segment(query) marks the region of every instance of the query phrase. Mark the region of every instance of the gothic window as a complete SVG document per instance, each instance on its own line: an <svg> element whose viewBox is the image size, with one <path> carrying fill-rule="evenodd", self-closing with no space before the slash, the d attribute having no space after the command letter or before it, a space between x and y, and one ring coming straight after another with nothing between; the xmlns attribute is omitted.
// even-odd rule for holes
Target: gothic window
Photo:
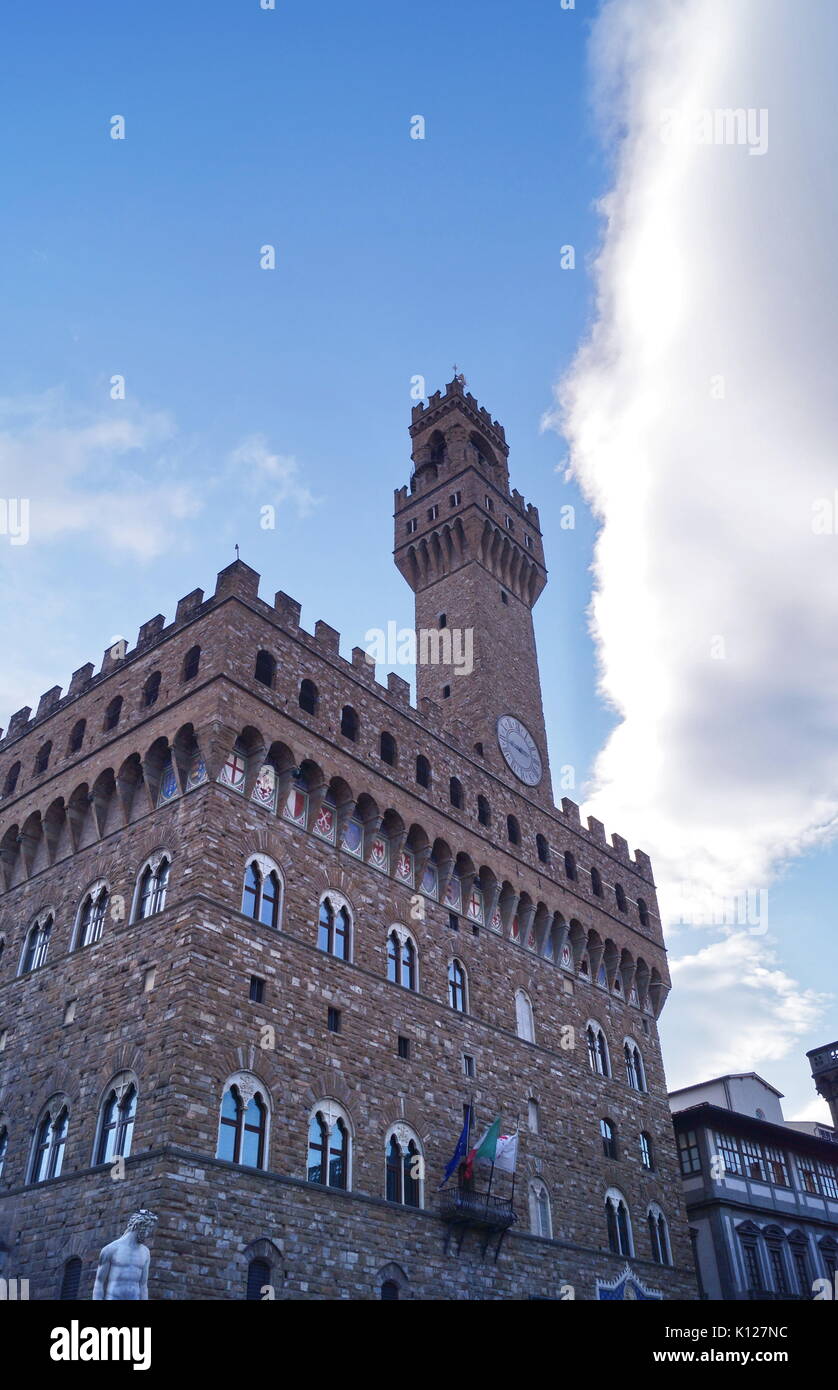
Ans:
<svg viewBox="0 0 838 1390"><path fill-rule="evenodd" d="M539 1134L539 1105L537 1100L533 1097L529 1097L527 1102L528 1120L528 1128L531 1133L535 1134Z"/></svg>
<svg viewBox="0 0 838 1390"><path fill-rule="evenodd" d="M319 696L318 689L314 682L309 679L303 679L300 685L298 701L300 709L306 713L313 716L317 714Z"/></svg>
<svg viewBox="0 0 838 1390"><path fill-rule="evenodd" d="M276 668L276 662L272 655L264 649L257 652L254 671L254 680L273 689Z"/></svg>
<svg viewBox="0 0 838 1390"><path fill-rule="evenodd" d="M616 1131L612 1121L606 1117L600 1120L600 1130L604 1157L611 1159L617 1159L618 1155L616 1133Z"/></svg>
<svg viewBox="0 0 838 1390"><path fill-rule="evenodd" d="M86 723L85 719L79 719L73 727L68 744L68 755L77 752L81 749L85 735Z"/></svg>
<svg viewBox="0 0 838 1390"><path fill-rule="evenodd" d="M318 948L346 962L350 959L351 914L347 902L335 894L323 896L319 908L318 931Z"/></svg>
<svg viewBox="0 0 838 1390"><path fill-rule="evenodd" d="M650 1135L646 1131L641 1131L639 1137L639 1146L642 1166L649 1171L654 1171L653 1147Z"/></svg>
<svg viewBox="0 0 838 1390"><path fill-rule="evenodd" d="M83 900L79 913L75 939L76 949L94 944L101 939L110 897L107 885L99 882L90 889Z"/></svg>
<svg viewBox="0 0 838 1390"><path fill-rule="evenodd" d="M647 1088L641 1056L638 1048L630 1039L624 1043L624 1057L626 1080L630 1088L639 1092L645 1092Z"/></svg>
<svg viewBox="0 0 838 1390"><path fill-rule="evenodd" d="M601 874L597 868L591 867L591 886L593 894L599 897L603 897L603 888Z"/></svg>
<svg viewBox="0 0 838 1390"><path fill-rule="evenodd" d="M267 1260L260 1258L255 1258L250 1261L248 1265L246 1289L245 1297L246 1301L262 1301L262 1289L270 1285L271 1268Z"/></svg>
<svg viewBox="0 0 838 1390"><path fill-rule="evenodd" d="M586 1028L586 1040L590 1069L596 1074L609 1078L611 1074L607 1042L602 1028L594 1022L589 1022Z"/></svg>
<svg viewBox="0 0 838 1390"><path fill-rule="evenodd" d="M548 842L546 838L543 834L539 833L536 836L536 842L538 861L548 866L550 862L550 852Z"/></svg>
<svg viewBox="0 0 838 1390"><path fill-rule="evenodd" d="M261 1169L266 1167L268 1106L264 1093L259 1087L255 1077L242 1073L228 1083L224 1092L220 1116L218 1143L216 1157L245 1166Z"/></svg>
<svg viewBox="0 0 838 1390"><path fill-rule="evenodd" d="M342 1111L331 1103L326 1103L315 1110L310 1119L308 1141L307 1181L345 1190L349 1189L350 1139L348 1120Z"/></svg>
<svg viewBox="0 0 838 1390"><path fill-rule="evenodd" d="M429 788L431 783L431 770L429 760L423 755L419 755L416 760L416 780L417 784L425 788Z"/></svg>
<svg viewBox="0 0 838 1390"><path fill-rule="evenodd" d="M528 1193L529 1203L530 1230L533 1234L548 1239L552 1238L552 1225L549 1195L544 1182L537 1177L530 1180Z"/></svg>
<svg viewBox="0 0 838 1390"><path fill-rule="evenodd" d="M637 902L638 913L640 924L645 927L649 925L649 920L647 904L644 899L638 897Z"/></svg>
<svg viewBox="0 0 838 1390"><path fill-rule="evenodd" d="M660 1209L654 1203L648 1210L647 1222L649 1230L652 1258L655 1263L662 1265L671 1265L671 1260L668 1233L666 1221Z"/></svg>
<svg viewBox="0 0 838 1390"><path fill-rule="evenodd" d="M701 1171L701 1163L699 1147L695 1130L680 1131L677 1136L677 1143L682 1176L688 1176Z"/></svg>
<svg viewBox="0 0 838 1390"><path fill-rule="evenodd" d="M465 1013L467 1004L466 979L466 973L461 963L455 959L450 962L448 970L449 1004L453 1010L460 1013Z"/></svg>
<svg viewBox="0 0 838 1390"><path fill-rule="evenodd" d="M48 1110L43 1117L37 1129L35 1150L32 1170L31 1183L36 1184L60 1175L62 1167L67 1134L69 1117L67 1106L57 1103L52 1111Z"/></svg>
<svg viewBox="0 0 838 1390"><path fill-rule="evenodd" d="M142 920L164 910L170 869L170 861L166 855L161 855L146 863L140 873L136 895L134 920Z"/></svg>
<svg viewBox="0 0 838 1390"><path fill-rule="evenodd" d="M507 816L507 832L509 843L516 845L520 845L521 841L521 835L519 823L516 817L511 814Z"/></svg>
<svg viewBox="0 0 838 1390"><path fill-rule="evenodd" d="M418 1208L422 1207L424 1162L417 1136L405 1124L399 1123L389 1131L385 1143L385 1194L388 1201Z"/></svg>
<svg viewBox="0 0 838 1390"><path fill-rule="evenodd" d="M53 914L48 912L37 919L30 928L26 938L19 974L23 975L41 967L46 961L54 923Z"/></svg>
<svg viewBox="0 0 838 1390"><path fill-rule="evenodd" d="M381 1285L380 1295L382 1300L387 1300L394 1301L399 1300L400 1296L399 1286L397 1282L393 1280L385 1280Z"/></svg>
<svg viewBox="0 0 838 1390"><path fill-rule="evenodd" d="M380 758L386 765L395 766L397 757L396 746L396 740L391 734L385 731L381 733L380 740Z"/></svg>
<svg viewBox="0 0 838 1390"><path fill-rule="evenodd" d="M69 1259L64 1263L59 1299L61 1301L74 1301L78 1300L82 1266L82 1259L76 1256Z"/></svg>
<svg viewBox="0 0 838 1390"><path fill-rule="evenodd" d="M5 780L3 795L7 797L13 794L16 788L21 768L21 764L19 760L10 767Z"/></svg>
<svg viewBox="0 0 838 1390"><path fill-rule="evenodd" d="M614 1253L629 1258L633 1256L630 1214L624 1197L616 1190L610 1190L606 1195L606 1223L609 1249Z"/></svg>
<svg viewBox="0 0 838 1390"><path fill-rule="evenodd" d="M573 853L569 851L565 851L564 856L564 860L566 877L570 880L576 880L577 875L575 859Z"/></svg>
<svg viewBox="0 0 838 1390"><path fill-rule="evenodd" d="M534 1024L532 1004L528 996L523 990L519 989L515 995L516 1024L517 1036L521 1039L530 1043L534 1042Z"/></svg>
<svg viewBox="0 0 838 1390"><path fill-rule="evenodd" d="M463 790L462 785L456 777L450 778L449 791L450 802L453 807L461 810L463 803Z"/></svg>
<svg viewBox="0 0 838 1390"><path fill-rule="evenodd" d="M357 714L351 706L348 705L343 707L341 717L341 734L352 741L357 741L359 730L359 719Z"/></svg>
<svg viewBox="0 0 838 1390"><path fill-rule="evenodd" d="M764 1283L760 1261L755 1239L742 1239L742 1251L748 1290L755 1292L764 1292Z"/></svg>
<svg viewBox="0 0 838 1390"><path fill-rule="evenodd" d="M417 954L415 944L409 935L394 928L389 934L387 947L388 979L393 983L398 984L407 989L416 991L417 985Z"/></svg>
<svg viewBox="0 0 838 1390"><path fill-rule="evenodd" d="M491 821L491 817L490 804L485 796L479 795L477 800L478 810L478 818L479 824L489 827Z"/></svg>
<svg viewBox="0 0 838 1390"><path fill-rule="evenodd" d="M200 666L201 650L200 646L195 645L187 652L183 662L182 677L183 684L193 679L197 676Z"/></svg>
<svg viewBox="0 0 838 1390"><path fill-rule="evenodd" d="M773 1285L776 1292L783 1294L788 1294L789 1286L782 1247L779 1243L772 1241L767 1246Z"/></svg>
<svg viewBox="0 0 838 1390"><path fill-rule="evenodd" d="M248 861L245 871L241 909L242 913L254 920L272 928L277 928L280 922L283 890L282 878L276 866L265 855L255 855Z"/></svg>
<svg viewBox="0 0 838 1390"><path fill-rule="evenodd" d="M793 1232L790 1241L794 1269L798 1292L803 1295L811 1294L811 1279L806 1249L805 1237L792 1243L794 1236Z"/></svg>
<svg viewBox="0 0 838 1390"><path fill-rule="evenodd" d="M122 696L116 696L107 707L104 726L105 731L111 731L117 727L120 719L123 701Z"/></svg>
<svg viewBox="0 0 838 1390"><path fill-rule="evenodd" d="M621 884L615 884L615 893L616 903L619 911L625 913L628 909L628 905L626 895Z"/></svg>
<svg viewBox="0 0 838 1390"><path fill-rule="evenodd" d="M146 681L143 688L143 707L147 708L153 706L156 702L159 695L161 680L161 674L159 671L153 673Z"/></svg>
<svg viewBox="0 0 838 1390"><path fill-rule="evenodd" d="M52 749L52 741L47 741L40 749L35 759L34 770L35 774L40 774L47 770Z"/></svg>
<svg viewBox="0 0 838 1390"><path fill-rule="evenodd" d="M137 1106L137 1089L130 1076L117 1077L101 1108L99 1131L95 1160L96 1164L107 1163L116 1157L128 1157L130 1153Z"/></svg>

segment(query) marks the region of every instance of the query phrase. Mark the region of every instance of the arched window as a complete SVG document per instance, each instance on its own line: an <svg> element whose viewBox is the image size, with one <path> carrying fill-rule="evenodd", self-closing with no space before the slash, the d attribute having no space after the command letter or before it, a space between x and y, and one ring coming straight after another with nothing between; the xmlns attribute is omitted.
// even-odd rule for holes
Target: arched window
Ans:
<svg viewBox="0 0 838 1390"><path fill-rule="evenodd" d="M8 1130L4 1127L0 1127L0 1176L2 1176L3 1169L8 1147Z"/></svg>
<svg viewBox="0 0 838 1390"><path fill-rule="evenodd" d="M385 1142L385 1194L388 1201L419 1208L423 1206L424 1170L424 1161L417 1136L404 1123L399 1123L389 1130Z"/></svg>
<svg viewBox="0 0 838 1390"><path fill-rule="evenodd" d="M536 842L538 861L548 866L550 862L550 854L548 842L546 838L543 834L539 833L536 836Z"/></svg>
<svg viewBox="0 0 838 1390"><path fill-rule="evenodd" d="M477 801L478 811L478 818L479 824L488 827L491 822L491 814L490 805L488 799L482 795L478 795Z"/></svg>
<svg viewBox="0 0 838 1390"><path fill-rule="evenodd" d="M515 995L516 1022L517 1036L521 1039L531 1043L534 1042L534 1025L532 1005L530 1000L525 991L518 989Z"/></svg>
<svg viewBox="0 0 838 1390"><path fill-rule="evenodd" d="M69 1116L67 1106L56 1103L55 1109L46 1111L38 1127L32 1169L31 1183L36 1184L60 1175L62 1167L68 1127Z"/></svg>
<svg viewBox="0 0 838 1390"><path fill-rule="evenodd" d="M649 925L648 907L644 899L638 897L637 902L638 913L640 924L645 927Z"/></svg>
<svg viewBox="0 0 838 1390"><path fill-rule="evenodd" d="M182 673L182 682L185 683L195 678L199 671L201 654L201 650L200 646L196 645L189 649L184 659Z"/></svg>
<svg viewBox="0 0 838 1390"><path fill-rule="evenodd" d="M622 885L618 883L615 886L615 895L617 907L619 911L625 913L628 909L628 905L626 895Z"/></svg>
<svg viewBox="0 0 838 1390"><path fill-rule="evenodd" d="M318 948L345 961L350 960L351 924L351 915L347 901L335 893L323 896L319 909L318 934Z"/></svg>
<svg viewBox="0 0 838 1390"><path fill-rule="evenodd" d="M655 1262L661 1265L671 1265L671 1260L667 1224L662 1212L656 1205L652 1204L649 1209L647 1220L649 1229L652 1258Z"/></svg>
<svg viewBox="0 0 838 1390"><path fill-rule="evenodd" d="M330 1102L316 1108L310 1119L308 1141L307 1181L345 1190L349 1190L350 1144L350 1135L347 1116Z"/></svg>
<svg viewBox="0 0 838 1390"><path fill-rule="evenodd" d="M552 1225L549 1195L544 1182L538 1178L532 1178L529 1184L529 1205L530 1227L532 1233L543 1238L552 1238Z"/></svg>
<svg viewBox="0 0 838 1390"><path fill-rule="evenodd" d="M262 1293L263 1289L270 1286L271 1274L271 1269L267 1260L260 1258L250 1260L248 1267L245 1300L250 1301L262 1301Z"/></svg>
<svg viewBox="0 0 838 1390"><path fill-rule="evenodd" d="M161 673L158 671L151 674L143 686L143 707L147 708L153 706L156 702L159 695L161 680Z"/></svg>
<svg viewBox="0 0 838 1390"><path fill-rule="evenodd" d="M647 1132L641 1131L639 1137L639 1144L642 1166L649 1171L654 1171L654 1166L653 1147L651 1137Z"/></svg>
<svg viewBox="0 0 838 1390"><path fill-rule="evenodd" d="M16 788L21 768L21 761L16 761L10 768L5 779L3 795L7 797L13 794Z"/></svg>
<svg viewBox="0 0 838 1390"><path fill-rule="evenodd" d="M115 696L108 705L106 711L104 727L105 731L109 731L114 729L118 726L121 715L123 700L121 696Z"/></svg>
<svg viewBox="0 0 838 1390"><path fill-rule="evenodd" d="M601 1027L594 1022L589 1022L586 1028L586 1039L589 1062L592 1072L608 1078L611 1074L607 1043L604 1033Z"/></svg>
<svg viewBox="0 0 838 1390"><path fill-rule="evenodd" d="M47 912L37 918L27 933L20 965L19 974L23 975L44 965L47 959L54 922L52 912Z"/></svg>
<svg viewBox="0 0 838 1390"><path fill-rule="evenodd" d="M599 897L603 897L603 887L601 875L599 871L596 867L591 867L591 886L593 894Z"/></svg>
<svg viewBox="0 0 838 1390"><path fill-rule="evenodd" d="M48 767L52 749L52 741L48 741L43 744L38 753L35 760L34 769L35 774L43 773Z"/></svg>
<svg viewBox="0 0 838 1390"><path fill-rule="evenodd" d="M248 1074L240 1074L227 1084L221 1106L217 1152L216 1158L258 1169L266 1168L268 1107L265 1096L256 1079Z"/></svg>
<svg viewBox="0 0 838 1390"><path fill-rule="evenodd" d="M343 736L352 741L357 741L359 730L359 718L355 710L351 706L347 705L343 707L341 715L341 732Z"/></svg>
<svg viewBox="0 0 838 1390"><path fill-rule="evenodd" d="M630 1040L626 1040L624 1044L624 1056L626 1079L630 1088L636 1091L646 1092L645 1076L640 1052L636 1045Z"/></svg>
<svg viewBox="0 0 838 1390"><path fill-rule="evenodd" d="M447 616L445 612L438 614L438 628L443 629L447 627Z"/></svg>
<svg viewBox="0 0 838 1390"><path fill-rule="evenodd" d="M265 650L261 650L257 653L254 671L254 679L258 682L272 688L274 683L276 664L275 660L271 654Z"/></svg>
<svg viewBox="0 0 838 1390"><path fill-rule="evenodd" d="M280 923L283 891L283 882L277 866L263 854L253 855L246 865L244 880L241 910L243 914L272 928L278 928Z"/></svg>
<svg viewBox="0 0 838 1390"><path fill-rule="evenodd" d="M84 897L78 916L75 938L75 949L94 944L101 939L109 901L109 892L106 884L100 882L94 885Z"/></svg>
<svg viewBox="0 0 838 1390"><path fill-rule="evenodd" d="M313 716L317 714L318 702L319 696L317 687L313 681L307 678L302 680L300 685L298 701L300 709L308 714Z"/></svg>
<svg viewBox="0 0 838 1390"><path fill-rule="evenodd" d="M148 861L140 873L136 895L134 920L143 920L163 910L165 903L170 870L170 859L163 853Z"/></svg>
<svg viewBox="0 0 838 1390"><path fill-rule="evenodd" d="M575 881L577 877L575 858L572 852L565 851L564 856L564 860L566 877L570 880Z"/></svg>
<svg viewBox="0 0 838 1390"><path fill-rule="evenodd" d="M68 755L77 752L81 749L84 738L86 726L86 720L80 719L74 724L68 744Z"/></svg>
<svg viewBox="0 0 838 1390"><path fill-rule="evenodd" d="M521 841L521 835L519 823L516 817L511 814L507 816L507 832L509 842L514 845L520 845Z"/></svg>
<svg viewBox="0 0 838 1390"><path fill-rule="evenodd" d="M396 765L397 752L396 751L396 739L389 733L385 731L380 734L380 758L386 764L392 766Z"/></svg>
<svg viewBox="0 0 838 1390"><path fill-rule="evenodd" d="M539 1134L539 1105L537 1100L533 1097L529 1097L527 1102L528 1122L528 1128L531 1134Z"/></svg>
<svg viewBox="0 0 838 1390"><path fill-rule="evenodd" d="M429 760L423 755L418 755L416 761L416 780L417 784L425 788L429 788L431 784L431 770Z"/></svg>
<svg viewBox="0 0 838 1390"><path fill-rule="evenodd" d="M76 1256L69 1259L64 1263L59 1299L61 1301L74 1301L78 1300L82 1268L82 1259Z"/></svg>
<svg viewBox="0 0 838 1390"><path fill-rule="evenodd" d="M628 1258L633 1256L633 1249L630 1216L627 1204L621 1193L611 1189L606 1195L606 1223L609 1249L614 1253Z"/></svg>
<svg viewBox="0 0 838 1390"><path fill-rule="evenodd" d="M462 785L458 778L452 777L449 784L449 796L451 805L457 809L461 809L463 805L463 790Z"/></svg>
<svg viewBox="0 0 838 1390"><path fill-rule="evenodd" d="M382 1300L399 1300L400 1296L399 1286L397 1282L393 1280L385 1280L381 1286L381 1293L380 1295Z"/></svg>
<svg viewBox="0 0 838 1390"><path fill-rule="evenodd" d="M411 937L402 929L393 928L389 934L387 948L388 980L410 990L417 990L417 954L415 945Z"/></svg>
<svg viewBox="0 0 838 1390"><path fill-rule="evenodd" d="M459 961L455 959L450 962L448 970L449 1000L450 1005L453 1010L460 1013L465 1013L467 1004L466 975L465 969Z"/></svg>
<svg viewBox="0 0 838 1390"><path fill-rule="evenodd" d="M107 1163L116 1157L126 1157L130 1155L137 1105L137 1089L132 1079L126 1075L117 1078L107 1094L101 1109L95 1159L95 1164Z"/></svg>
<svg viewBox="0 0 838 1390"><path fill-rule="evenodd" d="M618 1156L616 1130L612 1121L606 1117L600 1120L600 1128L604 1157L617 1160Z"/></svg>

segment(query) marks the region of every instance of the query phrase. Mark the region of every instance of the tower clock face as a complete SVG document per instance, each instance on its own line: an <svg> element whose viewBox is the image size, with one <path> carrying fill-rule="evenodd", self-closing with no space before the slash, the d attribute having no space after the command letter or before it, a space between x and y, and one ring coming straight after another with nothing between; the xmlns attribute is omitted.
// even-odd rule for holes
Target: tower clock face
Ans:
<svg viewBox="0 0 838 1390"><path fill-rule="evenodd" d="M540 753L533 737L522 723L513 716L507 715L499 718L497 725L497 735L500 748L506 762L516 777L527 786L536 786L542 778L542 763Z"/></svg>

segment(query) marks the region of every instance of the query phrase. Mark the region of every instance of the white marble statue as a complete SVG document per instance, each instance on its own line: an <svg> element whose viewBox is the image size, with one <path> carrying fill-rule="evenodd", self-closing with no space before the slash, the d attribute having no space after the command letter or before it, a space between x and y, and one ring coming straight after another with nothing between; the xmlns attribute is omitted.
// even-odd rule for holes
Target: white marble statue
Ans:
<svg viewBox="0 0 838 1390"><path fill-rule="evenodd" d="M132 1215L124 1234L103 1248L100 1254L92 1300L100 1301L148 1300L148 1275L150 1259L149 1249L143 1242L153 1231L158 1217L148 1209L141 1209Z"/></svg>

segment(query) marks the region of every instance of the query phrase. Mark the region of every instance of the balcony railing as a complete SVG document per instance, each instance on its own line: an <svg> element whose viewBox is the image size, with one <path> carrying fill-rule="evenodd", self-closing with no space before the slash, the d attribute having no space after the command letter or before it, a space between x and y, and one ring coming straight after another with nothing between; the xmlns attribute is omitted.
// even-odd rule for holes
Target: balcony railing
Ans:
<svg viewBox="0 0 838 1390"><path fill-rule="evenodd" d="M461 1222L498 1231L506 1230L516 1222L517 1218L511 1200L507 1198L461 1189L452 1189L441 1194L440 1213L443 1220L451 1222Z"/></svg>

